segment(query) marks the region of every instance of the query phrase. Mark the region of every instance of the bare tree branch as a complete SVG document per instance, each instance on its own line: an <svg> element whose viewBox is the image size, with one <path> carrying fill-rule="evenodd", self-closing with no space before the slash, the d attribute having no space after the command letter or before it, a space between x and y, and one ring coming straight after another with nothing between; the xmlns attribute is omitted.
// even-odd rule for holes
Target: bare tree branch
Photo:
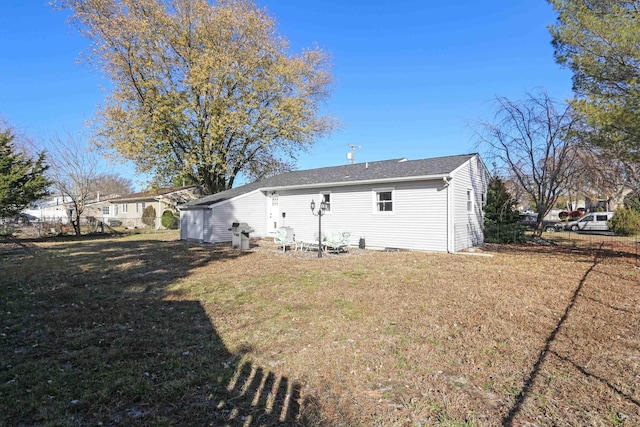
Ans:
<svg viewBox="0 0 640 427"><path fill-rule="evenodd" d="M87 203L92 195L91 189L98 172L98 158L95 152L89 151L84 143L69 133L63 138L56 134L49 143L50 174L56 188L70 203L71 207L68 211L69 219L77 236L80 235L80 218L85 209Z"/></svg>
<svg viewBox="0 0 640 427"><path fill-rule="evenodd" d="M538 223L534 234L540 236L542 232L542 221L551 209L576 170L574 166L576 159L578 142L573 131L578 123L569 105L556 102L542 89L534 93L527 93L525 100L513 101L504 97L495 98L497 105L493 123L481 122L476 133L479 143L488 149L488 157L493 160L504 176L512 177L530 198L535 205L538 216Z"/></svg>

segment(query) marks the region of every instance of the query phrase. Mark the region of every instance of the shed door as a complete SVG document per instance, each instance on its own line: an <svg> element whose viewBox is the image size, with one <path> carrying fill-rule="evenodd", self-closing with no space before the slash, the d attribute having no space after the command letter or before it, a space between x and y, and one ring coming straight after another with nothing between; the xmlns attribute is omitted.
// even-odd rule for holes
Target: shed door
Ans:
<svg viewBox="0 0 640 427"><path fill-rule="evenodd" d="M196 210L192 211L189 211L189 222L187 226L188 233L187 234L187 238L191 240L203 240L203 232L204 234L203 226L203 222L204 210Z"/></svg>
<svg viewBox="0 0 640 427"><path fill-rule="evenodd" d="M268 228L269 233L275 233L279 226L280 222L280 216L279 197L278 193L274 193L269 196L268 219Z"/></svg>

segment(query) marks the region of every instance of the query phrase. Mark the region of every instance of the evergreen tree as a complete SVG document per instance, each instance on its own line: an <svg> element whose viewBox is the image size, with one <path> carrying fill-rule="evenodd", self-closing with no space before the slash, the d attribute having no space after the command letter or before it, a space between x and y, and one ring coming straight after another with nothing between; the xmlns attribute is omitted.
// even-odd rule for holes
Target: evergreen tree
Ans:
<svg viewBox="0 0 640 427"><path fill-rule="evenodd" d="M45 163L45 156L43 152L39 154L36 160L32 160L16 150L13 144L14 136L9 129L0 130L0 217L11 217L19 213L31 203L49 194L48 188L51 183L43 176L48 167Z"/></svg>
<svg viewBox="0 0 640 427"><path fill-rule="evenodd" d="M489 182L487 194L487 202L484 208L485 214L484 226L485 228L485 241L491 243L517 243L525 240L524 229L518 222L519 218L519 214L514 208L516 201L508 191L504 183L498 176L493 176Z"/></svg>
<svg viewBox="0 0 640 427"><path fill-rule="evenodd" d="M142 222L146 225L150 227L155 227L156 213L154 206L148 205L143 212L142 218Z"/></svg>
<svg viewBox="0 0 640 427"><path fill-rule="evenodd" d="M640 67L640 1L618 0L548 0L559 15L556 24L550 27L557 62L573 71L573 88L576 95L573 105L576 111L587 119L591 129L582 139L588 138L595 144L624 160L636 162L640 159Z"/></svg>

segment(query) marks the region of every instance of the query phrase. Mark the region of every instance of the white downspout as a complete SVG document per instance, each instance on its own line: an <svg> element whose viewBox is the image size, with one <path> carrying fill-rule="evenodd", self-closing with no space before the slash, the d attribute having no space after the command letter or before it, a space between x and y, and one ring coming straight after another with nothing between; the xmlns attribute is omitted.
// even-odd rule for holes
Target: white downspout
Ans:
<svg viewBox="0 0 640 427"><path fill-rule="evenodd" d="M447 208L446 217L446 237L447 253L453 253L454 249L453 238L454 238L452 214L452 199L450 195L450 191L451 177L443 177L444 185L446 189L446 204Z"/></svg>

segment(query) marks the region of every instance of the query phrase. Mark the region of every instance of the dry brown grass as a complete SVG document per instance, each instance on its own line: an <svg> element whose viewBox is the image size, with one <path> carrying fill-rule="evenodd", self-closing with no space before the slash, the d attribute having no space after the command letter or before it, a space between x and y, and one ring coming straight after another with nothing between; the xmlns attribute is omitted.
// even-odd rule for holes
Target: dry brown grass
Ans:
<svg viewBox="0 0 640 427"><path fill-rule="evenodd" d="M105 305L104 299L113 300L113 310L132 299L151 307L135 318L145 329L161 331L164 341L188 339L191 344L169 345L173 351L199 355L194 365L182 366L180 357L163 362L176 372L163 384L161 379L144 391L128 393L91 408L97 415L81 412L86 423L113 422L115 410L126 424L229 424L386 425L640 425L640 271L631 258L581 247L504 247L475 256L409 252L357 252L318 259L280 253L270 242L260 241L246 254L221 246L202 246L173 241L171 236L139 236L94 242L36 244L44 250L1 260L12 294L3 301L7 324L19 322L7 313L6 302L26 293L49 294L53 282L75 283L70 274L85 273L84 286L65 296L66 304ZM178 336L156 325L160 322L190 322L182 317L156 319L157 312L176 305L200 307L205 319L175 326ZM16 367L27 362L10 348L18 343L5 333L7 365L2 369L2 383L14 380ZM157 362L159 344L141 333L136 355L144 363ZM38 316L51 322L63 296L56 295ZM198 369L208 369L212 374L182 385L176 378ZM156 400L178 398L185 411L169 411ZM123 320L101 320L116 341ZM13 410L5 421L34 421L26 413ZM0 387L3 409L11 392L13 383ZM68 346L65 336L56 336L51 345ZM66 419L62 408L59 417L45 418L44 424ZM125 409L147 407L137 418ZM207 349L206 339L217 341L218 349ZM35 302L24 305L24 314L35 310ZM192 327L208 329L209 334L194 334ZM48 280L38 277L45 262ZM157 388L176 387L162 396ZM95 291L109 281L109 290ZM97 344L85 341L84 350ZM95 365L104 365L98 353ZM91 318L91 310L80 313Z"/></svg>

